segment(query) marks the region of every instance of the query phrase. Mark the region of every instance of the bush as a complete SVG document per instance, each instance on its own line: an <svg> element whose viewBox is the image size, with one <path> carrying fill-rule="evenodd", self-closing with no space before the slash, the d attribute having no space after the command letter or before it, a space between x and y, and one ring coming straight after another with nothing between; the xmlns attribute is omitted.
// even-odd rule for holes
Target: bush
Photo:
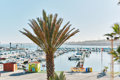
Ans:
<svg viewBox="0 0 120 80"><path fill-rule="evenodd" d="M58 76L55 72L54 77L50 77L50 79L48 80L66 80L66 78L64 72L61 72L59 76Z"/></svg>

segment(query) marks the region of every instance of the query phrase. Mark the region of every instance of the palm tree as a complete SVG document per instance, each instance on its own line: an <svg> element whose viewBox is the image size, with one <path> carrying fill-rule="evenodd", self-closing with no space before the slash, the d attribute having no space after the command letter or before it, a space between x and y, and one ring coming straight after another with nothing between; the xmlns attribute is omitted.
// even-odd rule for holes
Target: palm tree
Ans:
<svg viewBox="0 0 120 80"><path fill-rule="evenodd" d="M119 38L114 36L117 34L113 33L109 33L104 35L107 36L107 40L111 41L111 53L113 50L113 41L118 39ZM111 80L114 80L114 62L113 58L114 58L112 54L111 57Z"/></svg>
<svg viewBox="0 0 120 80"><path fill-rule="evenodd" d="M62 24L63 20L62 18L57 19L57 14L54 15L54 18L52 14L51 14L47 16L45 11L43 9L43 18L37 18L36 20L34 19L30 20L29 26L31 27L34 33L33 35L30 31L29 31L26 29L23 30L25 31L19 31L25 35L41 48L46 54L46 63L47 75L47 79L49 80L49 77L53 77L54 75L54 54L59 47L67 40L74 35L79 32L78 28L76 31L75 28L71 29L70 28L71 25L70 22L69 22L62 27L64 28L60 28L61 24Z"/></svg>

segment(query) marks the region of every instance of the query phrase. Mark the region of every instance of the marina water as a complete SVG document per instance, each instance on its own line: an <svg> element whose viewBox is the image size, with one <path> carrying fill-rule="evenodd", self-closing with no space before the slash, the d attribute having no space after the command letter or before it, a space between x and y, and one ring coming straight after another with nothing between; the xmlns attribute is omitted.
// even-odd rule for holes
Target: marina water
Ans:
<svg viewBox="0 0 120 80"><path fill-rule="evenodd" d="M87 58L86 56L84 64L84 68L91 67L93 68L93 71L98 72L102 71L101 70L101 53L103 56L103 64L102 68L103 70L104 66L107 66L108 67L108 71L110 71L111 55L107 53L109 52L101 52L103 53L99 52L91 52L90 56ZM68 56L69 57L74 54L76 54L76 51L74 51L65 53L64 54L59 56L55 58L55 71L70 71L71 69L71 67L75 67L77 65L78 61L72 61L68 60ZM109 48L109 46L89 46L73 45L64 45L60 47L63 48ZM36 50L38 47L34 44L21 44L20 47L27 48L30 50L30 49L32 50ZM120 64L117 62L115 62L114 64L115 68L114 66L115 73L116 72L120 71ZM5 47L9 47L9 44L1 44L0 46ZM46 63L44 62L42 62L41 65L41 69L44 70L45 70L45 66L43 69L42 65ZM15 46L14 44L11 46Z"/></svg>

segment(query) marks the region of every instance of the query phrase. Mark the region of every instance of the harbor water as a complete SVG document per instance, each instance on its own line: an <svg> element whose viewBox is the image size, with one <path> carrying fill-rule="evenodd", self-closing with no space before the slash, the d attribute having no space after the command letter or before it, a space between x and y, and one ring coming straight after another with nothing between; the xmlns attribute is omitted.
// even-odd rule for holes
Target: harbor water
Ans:
<svg viewBox="0 0 120 80"><path fill-rule="evenodd" d="M110 53L109 55L108 52L91 52L90 56L85 58L84 66L83 67L85 68L90 67L94 70L92 71L99 72L105 67L103 66L106 66L108 67L108 71L110 71L111 57ZM77 65L78 61L72 61L68 60L68 56L69 57L74 54L76 54L76 51L72 51L65 53L55 58L54 63L55 61L55 71L70 71L72 67L75 67ZM63 48L104 48L102 47L106 48L109 48L109 46L89 46L73 45L64 45L60 47ZM29 50L31 49L33 50L38 49L36 48L38 47L33 44L29 45L20 45L24 48L28 48ZM120 64L116 62L114 64L115 68L114 66L115 73L116 72L120 71ZM43 64L44 66L45 62L42 62L41 64L41 69L44 70L45 70L45 67L42 67ZM101 65L101 54L104 56L102 58L103 60ZM0 46L8 47L8 45L1 44L3 45Z"/></svg>

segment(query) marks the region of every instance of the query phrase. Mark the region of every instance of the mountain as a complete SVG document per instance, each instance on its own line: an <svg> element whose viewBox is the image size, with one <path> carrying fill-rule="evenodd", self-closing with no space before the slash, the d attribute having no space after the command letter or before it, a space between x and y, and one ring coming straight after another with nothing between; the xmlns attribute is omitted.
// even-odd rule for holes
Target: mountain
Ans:
<svg viewBox="0 0 120 80"><path fill-rule="evenodd" d="M88 41L73 42L68 42L65 44L70 45L87 45L90 46L88 45L92 46L90 45L95 46L110 46L111 45L111 41L105 40L90 40ZM118 41L114 41L114 46L116 46L120 45L120 40L116 40Z"/></svg>

